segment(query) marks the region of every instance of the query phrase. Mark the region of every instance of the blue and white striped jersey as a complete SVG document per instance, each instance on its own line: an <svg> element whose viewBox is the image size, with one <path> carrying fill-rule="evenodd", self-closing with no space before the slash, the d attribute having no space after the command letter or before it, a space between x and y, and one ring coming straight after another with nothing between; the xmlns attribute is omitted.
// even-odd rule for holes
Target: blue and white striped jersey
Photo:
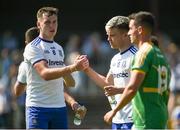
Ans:
<svg viewBox="0 0 180 130"><path fill-rule="evenodd" d="M33 65L39 61L43 60L47 61L49 69L50 68L59 68L64 66L64 54L63 49L60 45L53 41L48 41L43 39L39 37L35 39L25 47L24 56L24 63L25 61L28 65L27 76L27 87L26 94L27 92L26 102L26 106L44 107L49 108L56 108L63 107L65 106L64 93L63 78L59 78L54 80L46 81L40 77L40 76L33 67Z"/></svg>
<svg viewBox="0 0 180 130"><path fill-rule="evenodd" d="M120 52L113 57L111 61L109 73L113 76L114 84L114 85L118 87L118 86L122 87L126 86L129 82L130 77L131 65L131 64L133 57L137 51L137 48L135 46L131 46L131 47L124 51L125 52ZM132 107L131 103L129 103L115 115L112 121L114 123L127 123L132 122ZM112 109L114 109L115 106L120 99L121 95L122 94L117 94L117 95L109 97L108 98L109 101Z"/></svg>

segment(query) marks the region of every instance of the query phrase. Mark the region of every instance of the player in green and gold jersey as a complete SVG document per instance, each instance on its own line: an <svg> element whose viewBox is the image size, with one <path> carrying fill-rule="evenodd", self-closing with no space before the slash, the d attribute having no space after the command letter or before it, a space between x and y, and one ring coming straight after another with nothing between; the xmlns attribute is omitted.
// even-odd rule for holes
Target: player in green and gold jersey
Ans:
<svg viewBox="0 0 180 130"><path fill-rule="evenodd" d="M118 104L116 108L107 113L104 118L106 122L109 122L118 110L122 109L126 104L132 100L133 108L133 113L134 129L163 129L166 127L168 116L167 104L169 96L169 87L170 77L171 77L169 64L168 64L166 59L160 49L151 42L151 38L153 30L155 23L154 17L151 13L147 12L140 12L134 14L130 17L129 30L128 35L130 36L131 42L136 44L139 50L136 54L132 63L132 67L131 76L129 83L124 91L121 99ZM113 90L108 90L109 85L106 88L107 93L109 93Z"/></svg>

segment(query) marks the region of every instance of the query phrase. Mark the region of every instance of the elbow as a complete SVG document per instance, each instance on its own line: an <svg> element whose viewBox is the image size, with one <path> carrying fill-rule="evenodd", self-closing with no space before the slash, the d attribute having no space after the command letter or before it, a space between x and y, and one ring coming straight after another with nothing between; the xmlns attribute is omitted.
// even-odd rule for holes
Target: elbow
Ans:
<svg viewBox="0 0 180 130"><path fill-rule="evenodd" d="M68 87L75 87L76 84L74 80L71 80L73 81L66 83L68 82L65 82L65 86Z"/></svg>
<svg viewBox="0 0 180 130"><path fill-rule="evenodd" d="M44 67L43 69L39 69L39 68L35 66L35 68L37 72L42 79L46 81L52 80L53 78L52 74L51 76L49 70L49 69Z"/></svg>
<svg viewBox="0 0 180 130"><path fill-rule="evenodd" d="M135 96L138 90L138 89L133 86L129 86L131 87L127 87L127 89L128 93L132 96Z"/></svg>
<svg viewBox="0 0 180 130"><path fill-rule="evenodd" d="M52 78L45 72L47 71L43 71L40 73L40 77L46 81L52 80Z"/></svg>
<svg viewBox="0 0 180 130"><path fill-rule="evenodd" d="M17 97L21 95L21 92L19 91L18 90L15 86L13 93L13 95L15 95Z"/></svg>
<svg viewBox="0 0 180 130"><path fill-rule="evenodd" d="M19 92L15 90L14 93L15 96L17 97L21 95L21 93L19 93Z"/></svg>
<svg viewBox="0 0 180 130"><path fill-rule="evenodd" d="M135 96L137 92L138 89L131 89L130 91L131 95Z"/></svg>
<svg viewBox="0 0 180 130"><path fill-rule="evenodd" d="M16 96L17 98L18 95L18 93L15 88L12 92L12 94Z"/></svg>
<svg viewBox="0 0 180 130"><path fill-rule="evenodd" d="M73 83L69 84L68 88L69 87L75 87L75 82L71 82Z"/></svg>
<svg viewBox="0 0 180 130"><path fill-rule="evenodd" d="M13 93L11 94L17 97L21 95L20 94L18 87L19 89L18 85L19 87L19 83L17 82L16 82L11 92Z"/></svg>
<svg viewBox="0 0 180 130"><path fill-rule="evenodd" d="M138 91L134 90L130 92L132 93L131 94L134 96L135 96L137 92Z"/></svg>
<svg viewBox="0 0 180 130"><path fill-rule="evenodd" d="M46 81L52 80L51 79L51 78L45 75L42 75L41 78L45 80Z"/></svg>
<svg viewBox="0 0 180 130"><path fill-rule="evenodd" d="M13 92L12 92L14 96L18 97L19 96L24 92L25 92L25 90L26 84L24 84L16 82L15 86L14 87Z"/></svg>
<svg viewBox="0 0 180 130"><path fill-rule="evenodd" d="M72 80L70 86L70 87L74 87L76 85L75 80Z"/></svg>

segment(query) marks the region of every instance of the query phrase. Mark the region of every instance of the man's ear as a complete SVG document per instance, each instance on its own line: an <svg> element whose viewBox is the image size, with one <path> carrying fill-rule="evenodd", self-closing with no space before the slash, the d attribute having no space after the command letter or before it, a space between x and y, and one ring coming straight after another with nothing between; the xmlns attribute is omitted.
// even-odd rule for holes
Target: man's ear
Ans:
<svg viewBox="0 0 180 130"><path fill-rule="evenodd" d="M142 34L143 30L142 26L138 26L138 28L137 29L139 34Z"/></svg>
<svg viewBox="0 0 180 130"><path fill-rule="evenodd" d="M38 28L40 28L40 22L38 20L36 23Z"/></svg>

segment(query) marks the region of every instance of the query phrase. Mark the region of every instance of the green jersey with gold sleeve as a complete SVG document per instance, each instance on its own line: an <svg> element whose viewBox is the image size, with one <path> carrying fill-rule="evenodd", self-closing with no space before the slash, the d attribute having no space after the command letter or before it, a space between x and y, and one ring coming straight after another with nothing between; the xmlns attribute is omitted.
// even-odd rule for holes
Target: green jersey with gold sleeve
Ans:
<svg viewBox="0 0 180 130"><path fill-rule="evenodd" d="M132 102L133 106L133 118L135 126L135 128L140 129L161 129L165 128L167 122L168 116L167 104L169 96L169 84L171 75L170 70L169 64L168 64L166 59L158 47L155 46L151 43L144 43L140 48L133 60L132 67L132 71L136 70L137 71L141 71L139 72L145 73L145 77L142 83L137 92L137 93Z"/></svg>

